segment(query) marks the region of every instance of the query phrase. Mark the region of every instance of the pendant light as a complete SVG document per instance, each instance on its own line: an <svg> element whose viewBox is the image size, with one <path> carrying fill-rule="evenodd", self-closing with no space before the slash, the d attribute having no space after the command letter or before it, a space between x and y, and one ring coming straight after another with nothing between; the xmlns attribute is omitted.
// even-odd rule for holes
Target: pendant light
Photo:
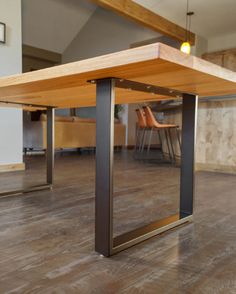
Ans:
<svg viewBox="0 0 236 294"><path fill-rule="evenodd" d="M181 51L187 54L190 54L191 50L190 37L191 18L192 15L194 15L194 12L189 12L189 0L187 0L187 4L186 21L186 27L185 36L185 40L182 44L180 48Z"/></svg>

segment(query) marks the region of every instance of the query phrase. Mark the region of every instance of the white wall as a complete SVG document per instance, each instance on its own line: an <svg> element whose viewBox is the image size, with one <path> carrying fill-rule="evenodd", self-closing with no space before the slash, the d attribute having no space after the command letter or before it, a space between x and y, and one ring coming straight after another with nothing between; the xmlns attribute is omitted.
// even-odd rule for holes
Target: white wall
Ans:
<svg viewBox="0 0 236 294"><path fill-rule="evenodd" d="M208 39L202 38L204 37L197 36L196 41L196 46L193 47L192 54L201 57L202 54L209 52L213 52L230 49L236 48L236 32L233 33L220 35L215 37L208 38Z"/></svg>
<svg viewBox="0 0 236 294"><path fill-rule="evenodd" d="M69 44L88 20L95 10L97 6L87 0L22 0L23 24L23 43L29 45L44 49L62 53Z"/></svg>
<svg viewBox="0 0 236 294"><path fill-rule="evenodd" d="M148 39L154 38L161 35L157 33L133 22L129 21L122 17L118 16L114 13L110 11L98 8L82 29L64 52L63 55L63 62L69 62L81 59L97 56L122 50L129 48L130 44Z"/></svg>
<svg viewBox="0 0 236 294"><path fill-rule="evenodd" d="M203 54L207 52L208 50L208 40L198 35L196 35L195 47L194 45L191 50L191 54L197 56L197 57L201 57L202 55Z"/></svg>
<svg viewBox="0 0 236 294"><path fill-rule="evenodd" d="M228 49L236 48L236 31L235 33L220 35L220 36L208 39L208 52L213 52Z"/></svg>
<svg viewBox="0 0 236 294"><path fill-rule="evenodd" d="M6 23L7 29L6 36L7 34L7 44L0 44L0 76L4 76L22 72L21 71L22 67L21 36L21 0L0 0L0 21ZM22 163L22 111L18 109L0 108L0 164L9 164Z"/></svg>

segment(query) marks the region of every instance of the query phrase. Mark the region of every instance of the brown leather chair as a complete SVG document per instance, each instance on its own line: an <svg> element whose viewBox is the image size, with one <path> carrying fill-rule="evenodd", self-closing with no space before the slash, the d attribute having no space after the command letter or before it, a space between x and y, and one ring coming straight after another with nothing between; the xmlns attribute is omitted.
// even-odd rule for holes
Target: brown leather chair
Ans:
<svg viewBox="0 0 236 294"><path fill-rule="evenodd" d="M179 146L181 152L181 146L178 129L178 126L174 124L163 124L159 123L157 119L155 117L150 107L146 106L143 109L145 113L147 127L150 128L149 142L148 145L148 153L150 149L150 148L153 131L157 131L161 145L162 146L162 141L161 132L162 130L165 136L166 142L166 143L170 159L174 161L176 161L176 155L174 151L172 139L170 130L174 130L176 131L177 139ZM162 147L162 152L163 152L163 148Z"/></svg>

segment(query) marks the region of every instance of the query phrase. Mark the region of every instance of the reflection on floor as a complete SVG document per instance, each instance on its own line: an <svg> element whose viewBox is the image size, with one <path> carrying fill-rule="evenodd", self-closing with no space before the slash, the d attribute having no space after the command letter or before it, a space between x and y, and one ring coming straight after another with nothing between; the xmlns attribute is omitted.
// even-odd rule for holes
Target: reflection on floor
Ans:
<svg viewBox="0 0 236 294"><path fill-rule="evenodd" d="M55 187L53 191L41 191L13 197L0 199L0 293L236 293L236 230L235 226L236 220L235 176L210 173L198 173L196 194L194 223L170 231L135 246L116 255L109 259L103 258L94 252L94 178L95 156L89 155L56 155ZM170 165L133 160L129 153L117 154L115 158L115 169L114 230L116 234L132 229L156 219L162 218L178 211L179 189L179 169ZM0 175L1 190L17 188L23 184L42 183L44 179L44 157L27 157L27 171Z"/></svg>

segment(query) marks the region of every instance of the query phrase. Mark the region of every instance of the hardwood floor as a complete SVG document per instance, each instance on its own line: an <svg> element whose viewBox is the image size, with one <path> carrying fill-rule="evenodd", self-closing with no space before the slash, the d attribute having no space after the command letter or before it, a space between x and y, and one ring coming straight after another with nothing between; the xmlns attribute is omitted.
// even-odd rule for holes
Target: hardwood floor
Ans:
<svg viewBox="0 0 236 294"><path fill-rule="evenodd" d="M53 191L43 191L0 199L0 293L125 293L236 293L236 200L235 195L236 185L235 176L231 175L202 172L197 174L194 222L162 234L124 251L110 258L101 257L94 250L94 175L95 157L91 155L56 155L55 184ZM155 163L145 163L133 160L129 153L116 154L115 163L114 235L116 235L144 224L150 221L170 215L178 211L179 169L165 165L159 165ZM26 164L28 168L25 172L19 172L0 174L0 185L2 191L12 187L18 188L25 184L40 183L44 181L44 157L27 157Z"/></svg>

